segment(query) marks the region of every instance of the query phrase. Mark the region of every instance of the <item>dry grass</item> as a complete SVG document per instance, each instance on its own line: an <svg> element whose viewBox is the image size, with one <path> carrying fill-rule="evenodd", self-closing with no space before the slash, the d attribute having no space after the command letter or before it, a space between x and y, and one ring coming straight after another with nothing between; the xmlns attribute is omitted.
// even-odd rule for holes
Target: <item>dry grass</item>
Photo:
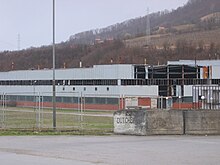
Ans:
<svg viewBox="0 0 220 165"><path fill-rule="evenodd" d="M220 45L220 37L216 37L220 35L220 28L217 29L208 31L195 32L180 34L172 34L154 35L151 36L151 44L157 47L163 47L163 45L165 42L169 42L171 45L175 45L178 40L186 40L194 43L197 44L202 40L205 45L209 45L211 43L215 43L216 45ZM128 47L142 47L145 45L146 45L147 38L145 37L138 37L140 38L129 39L131 40L126 40L125 42Z"/></svg>
<svg viewBox="0 0 220 165"><path fill-rule="evenodd" d="M215 19L219 19L220 17L220 12L215 12L217 13L212 13L205 16L201 18L201 21L207 21L213 18Z"/></svg>
<svg viewBox="0 0 220 165"><path fill-rule="evenodd" d="M178 31L183 31L190 30L194 28L195 28L196 25L194 24L186 24L184 25L174 26L173 28L177 30Z"/></svg>

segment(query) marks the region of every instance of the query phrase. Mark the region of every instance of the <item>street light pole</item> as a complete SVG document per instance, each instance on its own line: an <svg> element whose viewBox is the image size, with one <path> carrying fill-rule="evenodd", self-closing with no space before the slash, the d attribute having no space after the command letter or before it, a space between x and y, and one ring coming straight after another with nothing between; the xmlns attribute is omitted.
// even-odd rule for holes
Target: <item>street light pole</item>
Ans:
<svg viewBox="0 0 220 165"><path fill-rule="evenodd" d="M55 76L55 0L53 0L53 96L52 101L53 99L52 103L53 101L53 129L56 129L56 91Z"/></svg>

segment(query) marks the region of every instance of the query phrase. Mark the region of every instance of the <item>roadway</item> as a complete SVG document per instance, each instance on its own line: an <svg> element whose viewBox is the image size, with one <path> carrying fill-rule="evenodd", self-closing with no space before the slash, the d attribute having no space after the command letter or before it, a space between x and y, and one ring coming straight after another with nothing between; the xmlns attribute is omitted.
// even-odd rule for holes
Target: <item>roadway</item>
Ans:
<svg viewBox="0 0 220 165"><path fill-rule="evenodd" d="M184 165L188 164L193 165L218 165L220 161L220 136L146 136L142 137L134 136L2 136L0 139L0 164L9 165L22 165L26 164L37 165L109 165L132 165L136 164L141 165L148 165L146 164L155 165Z"/></svg>

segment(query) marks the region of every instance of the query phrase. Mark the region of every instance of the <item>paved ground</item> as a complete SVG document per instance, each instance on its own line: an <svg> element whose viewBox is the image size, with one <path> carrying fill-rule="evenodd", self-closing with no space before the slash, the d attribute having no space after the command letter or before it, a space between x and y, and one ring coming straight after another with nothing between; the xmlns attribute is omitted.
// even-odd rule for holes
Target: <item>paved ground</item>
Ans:
<svg viewBox="0 0 220 165"><path fill-rule="evenodd" d="M93 165L149 165L147 164L154 165L167 165L187 164L194 165L220 165L220 136L149 136L145 137L127 136L102 136L98 137L94 136L21 136L19 137L0 137L0 164L5 165L24 165L28 164L33 165Z"/></svg>

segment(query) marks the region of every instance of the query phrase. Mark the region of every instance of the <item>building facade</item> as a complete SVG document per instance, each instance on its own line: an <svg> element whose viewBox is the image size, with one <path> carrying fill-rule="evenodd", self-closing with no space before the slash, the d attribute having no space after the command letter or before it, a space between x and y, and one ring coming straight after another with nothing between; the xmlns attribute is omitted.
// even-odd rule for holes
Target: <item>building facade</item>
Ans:
<svg viewBox="0 0 220 165"><path fill-rule="evenodd" d="M156 108L165 109L173 108L176 109L188 109L206 107L210 104L210 98L218 105L212 107L219 108L219 90L206 93L202 90L215 88L200 88L195 86L219 86L220 82L220 61L189 61L172 61L165 65L156 66L144 65L123 64L103 65L96 65L90 68L82 68L60 69L56 69L56 98L57 106L61 108L79 108L79 104L85 103L84 106L85 109L102 110L115 110L127 108L138 107L156 109ZM35 106L38 95L44 107L52 107L52 70L48 69L43 70L31 70L0 72L0 90L1 100L5 100L17 106ZM209 98L207 98L212 92L213 96Z"/></svg>

